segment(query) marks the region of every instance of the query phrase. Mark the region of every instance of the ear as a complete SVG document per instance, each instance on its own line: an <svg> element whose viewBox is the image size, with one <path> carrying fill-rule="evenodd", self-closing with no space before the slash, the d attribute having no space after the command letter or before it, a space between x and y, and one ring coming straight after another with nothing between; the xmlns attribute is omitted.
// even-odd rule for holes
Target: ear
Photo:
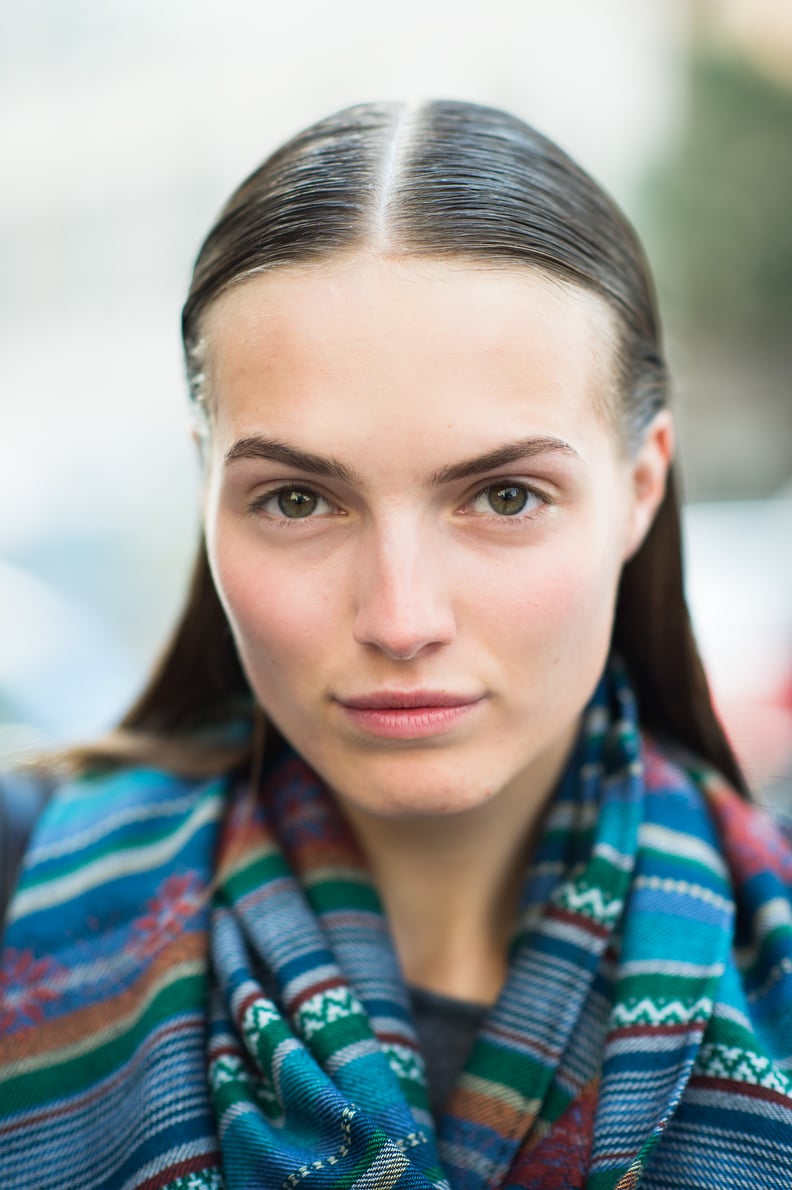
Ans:
<svg viewBox="0 0 792 1190"><path fill-rule="evenodd" d="M210 426L205 416L195 414L191 420L191 438L197 453L202 473L205 481L208 469L211 445Z"/></svg>
<svg viewBox="0 0 792 1190"><path fill-rule="evenodd" d="M630 465L633 500L624 561L628 560L640 547L649 530L665 493L668 472L674 455L675 439L673 419L669 410L665 409L656 414L646 431L643 439Z"/></svg>

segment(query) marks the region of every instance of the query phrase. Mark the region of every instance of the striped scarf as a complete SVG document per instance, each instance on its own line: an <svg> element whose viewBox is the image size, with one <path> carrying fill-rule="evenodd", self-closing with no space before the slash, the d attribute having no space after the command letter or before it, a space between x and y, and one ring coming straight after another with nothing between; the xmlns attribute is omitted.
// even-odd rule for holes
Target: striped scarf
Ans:
<svg viewBox="0 0 792 1190"><path fill-rule="evenodd" d="M684 770L639 735L630 688L613 674L598 689L528 869L504 989L486 1017L441 1121L433 1122L410 1008L383 912L361 855L327 792L298 757L284 754L270 769L257 802L224 779L195 783L150 770L127 771L65 785L38 826L12 911L0 968L0 1185L17 1190L221 1190L351 1188L606 1190L788 1189L792 1184L792 852L767 819L707 772Z"/></svg>

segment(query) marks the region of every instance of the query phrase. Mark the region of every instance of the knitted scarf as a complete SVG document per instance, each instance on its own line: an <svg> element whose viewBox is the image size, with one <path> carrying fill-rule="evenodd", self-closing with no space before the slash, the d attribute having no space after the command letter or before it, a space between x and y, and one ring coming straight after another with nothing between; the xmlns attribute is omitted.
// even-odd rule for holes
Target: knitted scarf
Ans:
<svg viewBox="0 0 792 1190"><path fill-rule="evenodd" d="M505 987L485 1019L441 1121L433 1122L407 996L382 909L360 853L326 789L295 755L281 755L255 800L225 780L192 782L138 769L74 782L60 790L39 824L12 909L0 971L0 1185L18 1190L209 1190L355 1188L605 1190L708 1190L731 1187L786 1190L792 1185L792 853L772 824L710 774L684 771L639 735L631 691L618 675L604 679L589 709L576 751L544 820L544 831L527 870Z"/></svg>

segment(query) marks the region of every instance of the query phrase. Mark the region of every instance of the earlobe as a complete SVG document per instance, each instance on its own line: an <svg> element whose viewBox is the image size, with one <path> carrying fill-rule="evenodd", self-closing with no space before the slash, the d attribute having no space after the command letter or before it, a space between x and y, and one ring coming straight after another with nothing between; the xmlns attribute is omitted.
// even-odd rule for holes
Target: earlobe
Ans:
<svg viewBox="0 0 792 1190"><path fill-rule="evenodd" d="M649 530L664 496L669 469L674 456L675 438L673 419L669 410L665 409L657 413L649 425L631 465L633 500L631 523L625 561L637 552Z"/></svg>
<svg viewBox="0 0 792 1190"><path fill-rule="evenodd" d="M195 424L193 424L191 431L191 437L194 444L198 451L201 463L205 466L207 451L207 441L208 435L203 427Z"/></svg>

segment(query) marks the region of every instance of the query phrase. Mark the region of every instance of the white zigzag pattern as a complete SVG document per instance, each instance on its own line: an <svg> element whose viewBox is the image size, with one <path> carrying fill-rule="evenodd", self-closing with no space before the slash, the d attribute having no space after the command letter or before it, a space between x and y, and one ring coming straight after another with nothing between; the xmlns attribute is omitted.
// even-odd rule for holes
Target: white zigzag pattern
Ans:
<svg viewBox="0 0 792 1190"><path fill-rule="evenodd" d="M309 998L298 1009L297 1016L300 1032L307 1041L327 1025L350 1016L363 1014L363 1008L345 987L327 989Z"/></svg>
<svg viewBox="0 0 792 1190"><path fill-rule="evenodd" d="M670 1023L675 1024L685 1024L695 1021L706 1021L711 1017L714 1002L708 997L702 997L692 1003L676 1000L660 1002L645 997L639 1000L615 1004L612 1014L612 1020L615 1027L627 1027L637 1024L661 1025Z"/></svg>
<svg viewBox="0 0 792 1190"><path fill-rule="evenodd" d="M582 887L578 885L574 885L561 889L555 902L558 906L583 915L605 924L610 924L617 919L623 908L623 898L609 899L600 887Z"/></svg>
<svg viewBox="0 0 792 1190"><path fill-rule="evenodd" d="M423 1064L421 1059L411 1048L391 1043L383 1046L391 1068L399 1078L406 1079L419 1083L423 1083Z"/></svg>
<svg viewBox="0 0 792 1190"><path fill-rule="evenodd" d="M191 1173L179 1178L175 1181L169 1183L163 1190L224 1190L225 1184L221 1172L216 1170L208 1170L203 1172Z"/></svg>
<svg viewBox="0 0 792 1190"><path fill-rule="evenodd" d="M218 1089L231 1082L242 1082L247 1085L251 1082L250 1077L242 1062L238 1057L230 1055L224 1055L212 1062L209 1068L209 1078L214 1089Z"/></svg>
<svg viewBox="0 0 792 1190"><path fill-rule="evenodd" d="M709 1043L702 1046L697 1059L696 1066L700 1073L710 1077L721 1077L734 1081L756 1085L792 1097L792 1083L771 1060L764 1056L736 1047L713 1043Z"/></svg>
<svg viewBox="0 0 792 1190"><path fill-rule="evenodd" d="M245 1011L241 1024L243 1035L250 1050L255 1051L257 1039L265 1031L268 1026L281 1020L280 1015L272 1002L263 998L250 1004Z"/></svg>

